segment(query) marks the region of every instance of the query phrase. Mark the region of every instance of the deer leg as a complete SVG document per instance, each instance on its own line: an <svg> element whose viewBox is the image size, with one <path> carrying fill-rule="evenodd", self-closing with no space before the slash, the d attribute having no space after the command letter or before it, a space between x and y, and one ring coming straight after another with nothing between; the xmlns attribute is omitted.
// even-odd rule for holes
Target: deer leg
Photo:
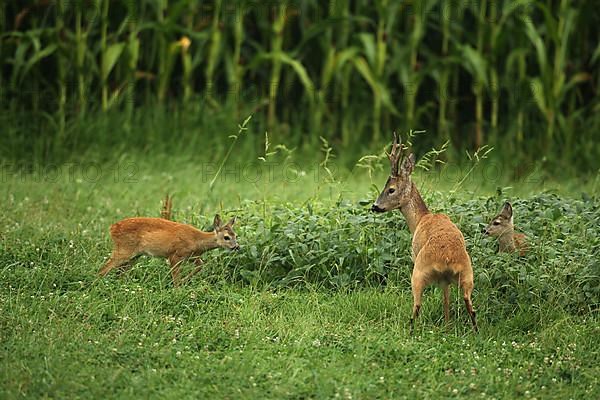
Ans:
<svg viewBox="0 0 600 400"><path fill-rule="evenodd" d="M132 252L117 251L113 251L113 252L110 258L107 262L99 272L99 276L104 276L109 273L112 269L120 267L128 263L132 257Z"/></svg>
<svg viewBox="0 0 600 400"><path fill-rule="evenodd" d="M414 329L414 320L419 316L421 305L422 299L422 295L425 287L425 283L423 279L417 274L413 271L411 282L413 298L413 309L412 316L410 320L410 334L413 335Z"/></svg>
<svg viewBox="0 0 600 400"><path fill-rule="evenodd" d="M195 258L193 262L196 267L193 271L188 274L183 280L185 282L188 280L200 271L202 268L203 261L198 257L196 258Z"/></svg>
<svg viewBox="0 0 600 400"><path fill-rule="evenodd" d="M125 263L119 266L117 272L117 276L122 277L132 266L131 260L130 260Z"/></svg>
<svg viewBox="0 0 600 400"><path fill-rule="evenodd" d="M447 324L449 321L449 301L450 289L450 285L447 284L443 286L443 299L444 319Z"/></svg>
<svg viewBox="0 0 600 400"><path fill-rule="evenodd" d="M184 261L186 257L177 254L173 254L169 257L170 269L174 286L179 286L181 280L180 277L180 264Z"/></svg>
<svg viewBox="0 0 600 400"><path fill-rule="evenodd" d="M467 311L470 317L473 327L474 332L478 333L478 328L476 320L476 314L473 308L471 297L472 292L473 288L472 276L471 279L466 279L461 281L461 285L463 292L463 297Z"/></svg>
<svg viewBox="0 0 600 400"><path fill-rule="evenodd" d="M139 258L142 254L137 254L129 259L128 261L118 267L117 276L121 277L132 267L135 260Z"/></svg>

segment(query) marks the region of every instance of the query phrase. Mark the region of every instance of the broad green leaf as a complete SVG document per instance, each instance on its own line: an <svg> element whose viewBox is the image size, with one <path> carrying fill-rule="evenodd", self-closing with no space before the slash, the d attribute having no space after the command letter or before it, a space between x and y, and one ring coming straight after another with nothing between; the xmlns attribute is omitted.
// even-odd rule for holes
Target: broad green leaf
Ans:
<svg viewBox="0 0 600 400"><path fill-rule="evenodd" d="M359 51L358 49L354 47L350 47L341 51L336 54L336 70L339 70L344 67L344 66L348 61L352 61L353 58L355 58Z"/></svg>
<svg viewBox="0 0 600 400"><path fill-rule="evenodd" d="M483 83L486 87L488 81L486 72L487 68L487 64L485 59L482 54L469 45L461 46L462 54L466 63L466 67L471 73L475 78L478 82Z"/></svg>
<svg viewBox="0 0 600 400"><path fill-rule="evenodd" d="M566 93L568 92L576 85L583 82L589 81L592 77L589 73L585 72L581 72L572 76L567 83L564 88L564 92Z"/></svg>
<svg viewBox="0 0 600 400"><path fill-rule="evenodd" d="M321 87L327 87L332 77L335 70L336 58L336 53L335 48L331 47L327 53L323 66L322 76L321 83Z"/></svg>
<svg viewBox="0 0 600 400"><path fill-rule="evenodd" d="M367 33L360 33L359 37L363 45L364 52L367 59L370 65L375 65L376 50L375 39L373 34Z"/></svg>
<svg viewBox="0 0 600 400"><path fill-rule="evenodd" d="M14 87L16 86L22 74L21 70L22 71L25 67L26 63L25 58L28 51L30 47L30 43L27 41L22 41L18 46L15 52L14 58L12 60L13 69L11 79L11 86Z"/></svg>
<svg viewBox="0 0 600 400"><path fill-rule="evenodd" d="M539 33L536 29L529 17L523 17L523 22L525 26L525 30L528 37L534 46L535 47L538 61L538 66L542 72L547 70L547 67L549 63L546 52L546 47Z"/></svg>
<svg viewBox="0 0 600 400"><path fill-rule="evenodd" d="M574 27L576 18L578 13L574 9L570 8L566 11L565 15L561 15L560 19L561 19L563 23L563 27L562 32L559 32L560 37L560 41L557 43L558 47L557 51L558 53L558 68L563 71L566 67L568 55L570 49L569 44L569 38Z"/></svg>
<svg viewBox="0 0 600 400"><path fill-rule="evenodd" d="M44 58L48 57L55 52L57 48L57 44L52 44L36 52L28 61L22 73L21 78L22 80L26 76L29 70L37 63Z"/></svg>
<svg viewBox="0 0 600 400"><path fill-rule="evenodd" d="M599 42L591 58L591 63L594 64L600 59L600 44Z"/></svg>
<svg viewBox="0 0 600 400"><path fill-rule="evenodd" d="M126 44L121 42L113 44L107 48L106 53L102 60L102 77L101 75L102 80L106 80L108 76L114 67L123 50Z"/></svg>
<svg viewBox="0 0 600 400"><path fill-rule="evenodd" d="M298 61L292 58L284 52L278 52L272 53L260 54L254 58L254 60L249 64L248 68L251 69L255 68L257 65L266 60L276 60L292 67L303 85L305 90L310 94L310 100L312 101L314 96L313 95L314 85L307 72L303 65Z"/></svg>
<svg viewBox="0 0 600 400"><path fill-rule="evenodd" d="M542 82L539 78L532 78L530 81L530 85L533 97L540 111L546 115L548 111L546 102L545 98L544 89Z"/></svg>
<svg viewBox="0 0 600 400"><path fill-rule="evenodd" d="M507 75L513 74L513 69L518 68L518 64L520 60L527 56L529 51L525 48L517 48L512 50L506 58L505 66Z"/></svg>
<svg viewBox="0 0 600 400"><path fill-rule="evenodd" d="M273 58L278 59L282 62L292 67L298 76L303 85L305 89L308 93L312 102L314 85L307 72L303 65L299 61L295 60L283 52L273 54Z"/></svg>
<svg viewBox="0 0 600 400"><path fill-rule="evenodd" d="M373 74L369 66L366 61L363 57L357 57L353 60L356 68L363 77L367 82L371 88L374 96L378 96L384 105L395 114L399 113L391 101L391 97L387 90L384 86L380 84Z"/></svg>
<svg viewBox="0 0 600 400"><path fill-rule="evenodd" d="M136 37L131 37L128 43L127 49L129 61L129 67L133 69L136 67L138 61L139 55L140 40Z"/></svg>
<svg viewBox="0 0 600 400"><path fill-rule="evenodd" d="M501 26L513 13L517 11L522 12L528 9L533 5L534 1L532 0L515 0L509 1L503 3L502 11L500 20L498 25Z"/></svg>
<svg viewBox="0 0 600 400"><path fill-rule="evenodd" d="M373 92L375 92L378 96L377 90L378 92L378 86L375 78L369 66L364 57L357 57L353 60L356 68L363 77L367 82L371 88Z"/></svg>

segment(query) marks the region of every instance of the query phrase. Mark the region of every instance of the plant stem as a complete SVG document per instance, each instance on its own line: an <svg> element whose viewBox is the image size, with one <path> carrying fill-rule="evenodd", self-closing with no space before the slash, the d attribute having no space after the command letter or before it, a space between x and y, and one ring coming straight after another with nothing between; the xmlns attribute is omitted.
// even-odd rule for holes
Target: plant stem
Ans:
<svg viewBox="0 0 600 400"><path fill-rule="evenodd" d="M169 60L171 59L170 51L164 31L162 30L157 31L158 53L159 60L158 65L158 81L157 96L159 103L164 102L170 79L169 75L167 72ZM158 0L157 15L157 20L160 25L164 27L165 17L165 13L168 7L168 0Z"/></svg>
<svg viewBox="0 0 600 400"><path fill-rule="evenodd" d="M101 0L101 31L100 40L101 62L102 68L106 64L105 59L107 56L107 41L108 19L109 6L110 0ZM108 75L105 71L101 71L102 80L101 84L102 108L103 111L106 111L108 107L108 87L107 85Z"/></svg>
<svg viewBox="0 0 600 400"><path fill-rule="evenodd" d="M84 35L82 31L82 9L83 5L79 4L76 6L75 21L76 54L76 64L78 88L78 103L80 115L84 115L87 107L86 102L86 93L85 82L84 67L85 57L86 39L87 35Z"/></svg>
<svg viewBox="0 0 600 400"><path fill-rule="evenodd" d="M58 94L58 110L57 114L58 122L58 136L55 142L56 145L62 145L63 139L65 132L66 117L65 113L67 92L66 75L66 59L64 55L66 48L62 36L64 34L63 30L65 29L64 22L64 17L65 9L63 0L57 0L56 9L56 39L58 44L57 55L57 69L59 93Z"/></svg>
<svg viewBox="0 0 600 400"><path fill-rule="evenodd" d="M478 149L482 146L483 142L483 82L480 82L478 78L474 78L474 93L476 98L475 111L476 120L475 123L475 148ZM487 0L482 0L480 5L478 18L477 41L477 50L479 54L483 54L483 48L485 32L485 21L487 4Z"/></svg>
<svg viewBox="0 0 600 400"><path fill-rule="evenodd" d="M222 0L216 0L214 8L215 8L211 26L211 35L207 65L205 73L206 89L206 98L211 104L216 105L213 95L214 87L214 72L218 61L221 44L220 18L221 14L221 8Z"/></svg>
<svg viewBox="0 0 600 400"><path fill-rule="evenodd" d="M267 122L269 129L273 129L276 124L276 109L278 86L279 86L281 70L281 62L278 57L274 57L272 66L269 90L269 101ZM282 51L283 37L283 32L285 24L286 14L286 4L279 4L276 8L277 15L273 24L271 47L271 54L277 54Z"/></svg>

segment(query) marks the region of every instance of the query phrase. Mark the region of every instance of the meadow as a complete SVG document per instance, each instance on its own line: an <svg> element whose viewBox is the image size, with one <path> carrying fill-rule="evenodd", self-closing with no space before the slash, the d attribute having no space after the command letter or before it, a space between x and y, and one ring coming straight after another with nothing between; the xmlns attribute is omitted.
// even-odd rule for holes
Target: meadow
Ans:
<svg viewBox="0 0 600 400"><path fill-rule="evenodd" d="M600 399L600 179L598 135L600 128L600 50L596 1L473 0L366 1L138 0L52 1L25 0L0 4L0 398L219 398L232 399L383 398ZM447 213L463 232L476 274L473 301L481 331L474 335L457 289L452 290L450 323L444 323L440 289L428 287L413 337L408 334L412 306L410 234L400 212L375 215L368 210L389 174L385 153L394 130L401 134L420 160L413 178L431 211ZM128 216L159 216L165 193L174 194L174 220L209 229L215 213L236 217L240 252L216 250L204 255L204 269L185 285L175 288L164 260L141 257L129 272L100 279L97 273L110 254L109 225ZM513 203L517 231L527 235L531 250L525 255L497 254L497 243L480 232L507 199Z"/></svg>
<svg viewBox="0 0 600 400"><path fill-rule="evenodd" d="M249 155L233 155L210 188L220 163L202 165L200 156L128 155L104 163L76 162L57 168L3 169L0 256L0 333L1 351L0 392L2 398L399 398L596 398L600 393L600 321L597 310L600 303L600 203L597 177L571 185L530 176L508 188L503 178L491 179L485 162L455 172L448 166L418 172L414 178L432 211L447 213L464 232L475 270L474 303L481 331L474 335L456 288L451 291L451 323L444 325L440 289L428 288L414 337L409 335L408 326L412 303L410 288L410 234L400 212L373 215L368 207L385 180L388 165L348 169L323 154L309 163L280 152L249 164L236 164ZM124 217L136 215L158 216L165 190L174 194L174 219L208 228L215 212L238 217L239 252L214 251L204 256L205 268L183 287L173 288L165 261L142 257L129 272L100 279L96 273L110 252L108 225ZM496 253L496 243L480 231L507 198L514 202L516 228L527 235L532 246L526 257Z"/></svg>

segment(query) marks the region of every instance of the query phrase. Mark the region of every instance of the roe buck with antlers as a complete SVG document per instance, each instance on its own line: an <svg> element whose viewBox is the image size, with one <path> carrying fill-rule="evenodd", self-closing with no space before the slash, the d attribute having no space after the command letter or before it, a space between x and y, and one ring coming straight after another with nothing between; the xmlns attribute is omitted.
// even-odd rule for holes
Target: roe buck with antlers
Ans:
<svg viewBox="0 0 600 400"><path fill-rule="evenodd" d="M509 202L505 202L501 211L498 215L496 215L484 230L485 234L498 238L499 248L499 252L513 252L518 251L520 256L524 256L527 250L527 245L524 234L514 232L513 217L513 211L512 206Z"/></svg>
<svg viewBox="0 0 600 400"><path fill-rule="evenodd" d="M399 208L406 220L412 235L412 258L414 263L411 280L412 292L414 300L412 316L410 320L410 333L414 331L414 320L418 317L422 302L422 295L426 286L433 283L440 285L443 291L444 320L449 321L449 285L456 282L463 291L463 298L475 332L478 330L471 299L473 287L473 272L470 258L466 250L464 236L445 214L432 214L428 209L410 176L415 166L415 155L411 154L404 158L399 171L398 168L402 153L402 146L394 132L394 141L388 157L391 164L391 173L382 192L372 207L373 212L385 212Z"/></svg>
<svg viewBox="0 0 600 400"><path fill-rule="evenodd" d="M205 252L219 247L234 250L239 250L234 230L235 216L227 224L223 225L218 214L214 218L214 230L210 232L204 232L189 225L174 222L159 218L148 218L142 217L125 219L112 225L110 229L110 234L114 244L112 255L99 273L102 277L115 268L126 269L130 261L137 256L144 254L168 259L171 269L172 279L176 287L180 282L180 264L188 258L194 257L193 261L197 268L190 273L184 280L188 279L200 271L202 262L199 256Z"/></svg>

